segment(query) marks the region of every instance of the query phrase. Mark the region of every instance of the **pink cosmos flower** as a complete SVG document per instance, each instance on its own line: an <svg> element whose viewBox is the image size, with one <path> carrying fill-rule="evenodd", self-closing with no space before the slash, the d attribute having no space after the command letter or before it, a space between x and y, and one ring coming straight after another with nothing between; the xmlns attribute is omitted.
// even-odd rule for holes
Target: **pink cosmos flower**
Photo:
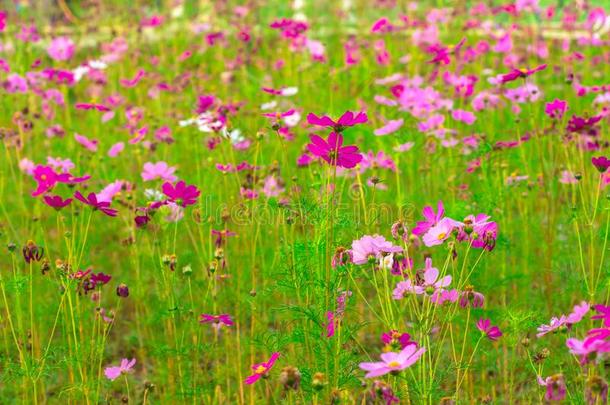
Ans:
<svg viewBox="0 0 610 405"><path fill-rule="evenodd" d="M409 367L415 363L424 353L426 349L423 347L418 349L416 345L409 345L398 353L392 352L381 353L381 362L366 362L360 363L359 367L367 372L364 378L372 378L391 373L396 373Z"/></svg>
<svg viewBox="0 0 610 405"><path fill-rule="evenodd" d="M53 60L60 61L65 61L71 59L74 54L75 50L75 44L70 38L61 36L53 39L47 49L47 53Z"/></svg>
<svg viewBox="0 0 610 405"><path fill-rule="evenodd" d="M526 78L530 76L539 71L546 69L547 65L546 64L542 64L533 69L522 68L520 69L513 69L508 73L501 76L500 81L501 83L505 83L513 81L520 78Z"/></svg>
<svg viewBox="0 0 610 405"><path fill-rule="evenodd" d="M502 336L502 332L500 330L498 326L492 326L490 320L481 318L476 324L477 328L489 339L493 341L497 340Z"/></svg>
<svg viewBox="0 0 610 405"><path fill-rule="evenodd" d="M115 195L119 193L125 188L129 187L128 183L122 180L116 180L108 185L98 193L96 195L98 202L111 202Z"/></svg>
<svg viewBox="0 0 610 405"><path fill-rule="evenodd" d="M598 314L595 315L590 318L594 320L599 319L603 320L603 325L606 327L610 327L610 306L598 305L594 305L593 307Z"/></svg>
<svg viewBox="0 0 610 405"><path fill-rule="evenodd" d="M604 156L599 156L601 157L592 157L591 161L593 165L597 168L600 173L604 173L610 166L610 159L609 159Z"/></svg>
<svg viewBox="0 0 610 405"><path fill-rule="evenodd" d="M469 111L456 109L457 110L452 110L451 115L452 113L452 118L457 121L462 122L468 125L472 125L476 120L476 118L475 114Z"/></svg>
<svg viewBox="0 0 610 405"><path fill-rule="evenodd" d="M417 223L416 227L411 230L414 235L420 236L424 234L432 227L438 223L444 216L445 212L444 207L442 201L438 201L437 206L437 212L435 213L432 207L428 206L424 207L423 212L423 216L425 217L425 221L421 221Z"/></svg>
<svg viewBox="0 0 610 405"><path fill-rule="evenodd" d="M403 118L396 120L390 120L382 127L374 130L374 134L377 136L382 136L390 134L395 132L403 126L404 120Z"/></svg>
<svg viewBox="0 0 610 405"><path fill-rule="evenodd" d="M545 104L545 112L550 118L555 119L561 119L568 108L567 102L559 99L555 99L554 101L549 103Z"/></svg>
<svg viewBox="0 0 610 405"><path fill-rule="evenodd" d="M125 145L123 142L119 142L115 144L111 146L111 147L108 151L108 156L113 158L117 156L124 150Z"/></svg>
<svg viewBox="0 0 610 405"><path fill-rule="evenodd" d="M200 190L196 186L192 185L188 185L183 181L179 181L175 186L168 182L164 183L162 187L162 191L169 199L171 201L183 207L195 204L200 194Z"/></svg>
<svg viewBox="0 0 610 405"><path fill-rule="evenodd" d="M174 182L178 179L174 174L176 168L167 164L165 161L160 161L155 163L149 162L145 163L142 170L141 176L144 181L150 181L154 180L159 179L170 182Z"/></svg>
<svg viewBox="0 0 610 405"><path fill-rule="evenodd" d="M71 203L72 199L73 198L69 198L65 200L58 196L47 195L43 197L44 202L51 207L56 208L54 209L59 210L67 206Z"/></svg>
<svg viewBox="0 0 610 405"><path fill-rule="evenodd" d="M549 325L542 325L537 328L538 332L536 336L539 338L549 333L557 330L566 325L566 318L563 314L560 318L554 317L550 321Z"/></svg>
<svg viewBox="0 0 610 405"><path fill-rule="evenodd" d="M307 114L307 120L309 124L319 126L332 128L334 132L342 132L345 128L354 126L354 125L366 123L368 120L366 113L360 111L356 116L352 111L347 111L336 121L332 120L330 117L326 116L319 117L312 113Z"/></svg>
<svg viewBox="0 0 610 405"><path fill-rule="evenodd" d="M401 333L396 330L391 330L388 332L386 332L381 335L381 340L387 347L392 348L396 347L402 350L408 346L413 345L417 346L417 343L415 341L411 340L411 336L407 333Z"/></svg>
<svg viewBox="0 0 610 405"><path fill-rule="evenodd" d="M582 301L581 303L574 306L571 313L567 315L566 319L566 323L571 325L580 322L584 317L590 310L590 305L586 301Z"/></svg>
<svg viewBox="0 0 610 405"><path fill-rule="evenodd" d="M330 338L334 336L336 324L338 323L338 319L335 317L335 313L332 311L327 311L326 315L327 319L327 321L325 325L326 334L325 335L326 338Z"/></svg>
<svg viewBox="0 0 610 405"><path fill-rule="evenodd" d="M543 378L538 375L537 377L537 381L539 385L546 387L545 398L548 401L561 401L566 398L567 391L563 375L559 374Z"/></svg>
<svg viewBox="0 0 610 405"><path fill-rule="evenodd" d="M220 329L223 325L228 327L235 325L230 315L228 314L211 315L207 314L201 314L200 317L199 323L204 324L212 324L213 328Z"/></svg>
<svg viewBox="0 0 610 405"><path fill-rule="evenodd" d="M113 381L123 374L130 372L133 368L136 363L136 359L134 358L130 360L126 359L122 359L119 366L114 366L106 367L104 371L105 377L112 381Z"/></svg>
<svg viewBox="0 0 610 405"><path fill-rule="evenodd" d="M284 187L280 183L275 176L269 176L264 180L263 193L268 197L276 197L280 195L284 191Z"/></svg>
<svg viewBox="0 0 610 405"><path fill-rule="evenodd" d="M351 254L353 263L360 265L368 263L376 263L381 258L383 254L394 253L398 253L403 251L402 247L398 246L394 246L391 242L386 240L383 236L377 235L369 236L371 235L366 235L361 238L352 242Z"/></svg>
<svg viewBox="0 0 610 405"><path fill-rule="evenodd" d="M91 140L85 136L75 133L74 136L75 140L84 147L88 150L92 152L96 152L97 150L99 141L94 139L95 140Z"/></svg>
<svg viewBox="0 0 610 405"><path fill-rule="evenodd" d="M280 357L280 353L274 352L271 356L269 360L266 362L255 364L251 367L255 374L248 376L245 380L245 384L251 385L257 381L262 377L266 376L269 371L273 366L278 358Z"/></svg>
<svg viewBox="0 0 610 405"><path fill-rule="evenodd" d="M311 135L310 137L311 143L307 145L308 150L315 156L320 157L328 163L334 166L338 166L346 168L354 168L362 159L362 155L358 151L358 147L353 145L349 146L343 146L343 136L339 133L335 132L331 132L326 140L316 135Z"/></svg>
<svg viewBox="0 0 610 405"><path fill-rule="evenodd" d="M561 172L561 177L559 178L559 182L563 184L574 184L578 183L578 180L574 174L568 170L565 170Z"/></svg>
<svg viewBox="0 0 610 405"><path fill-rule="evenodd" d="M427 247L443 244L442 243L450 237L452 233L457 227L461 225L459 222L447 217L440 220L437 224L433 226L423 235L422 240Z"/></svg>
<svg viewBox="0 0 610 405"><path fill-rule="evenodd" d="M34 180L37 182L37 188L31 193L34 197L45 193L53 188L57 183L74 184L83 182L89 179L89 174L81 177L75 177L69 173L56 173L51 167L39 165L34 168L33 173Z"/></svg>
<svg viewBox="0 0 610 405"><path fill-rule="evenodd" d="M111 202L105 201L98 201L97 197L95 193L89 193L87 197L85 197L79 192L81 191L76 191L74 195L75 198L80 201L87 205L91 206L94 210L98 210L109 216L113 217L117 215L118 211L114 209L109 208Z"/></svg>

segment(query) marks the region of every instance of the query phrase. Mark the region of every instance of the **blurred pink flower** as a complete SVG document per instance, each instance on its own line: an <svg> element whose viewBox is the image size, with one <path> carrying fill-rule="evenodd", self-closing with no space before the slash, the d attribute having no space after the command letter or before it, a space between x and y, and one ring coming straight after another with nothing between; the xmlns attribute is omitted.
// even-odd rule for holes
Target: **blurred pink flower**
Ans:
<svg viewBox="0 0 610 405"><path fill-rule="evenodd" d="M49 45L47 49L47 53L53 60L58 61L66 61L72 58L75 52L75 45L73 41L68 37L62 36L53 39Z"/></svg>
<svg viewBox="0 0 610 405"><path fill-rule="evenodd" d="M155 163L149 162L145 163L142 170L141 176L144 181L150 181L154 180L159 179L170 182L174 182L178 179L174 174L176 168L167 164L165 161L160 161Z"/></svg>
<svg viewBox="0 0 610 405"><path fill-rule="evenodd" d="M104 371L105 377L112 381L113 381L123 374L130 372L133 368L136 363L136 359L134 358L130 360L126 359L122 359L119 366L114 366L106 367Z"/></svg>

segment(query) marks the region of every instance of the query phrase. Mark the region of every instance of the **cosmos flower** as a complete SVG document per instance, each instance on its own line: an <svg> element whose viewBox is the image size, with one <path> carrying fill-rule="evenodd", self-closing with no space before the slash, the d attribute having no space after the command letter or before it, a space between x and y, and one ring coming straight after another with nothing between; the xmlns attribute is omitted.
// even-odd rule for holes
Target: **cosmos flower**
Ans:
<svg viewBox="0 0 610 405"><path fill-rule="evenodd" d="M53 60L60 61L66 61L72 58L75 52L75 44L71 39L67 37L62 36L53 39L49 45L47 49L48 54Z"/></svg>
<svg viewBox="0 0 610 405"><path fill-rule="evenodd" d="M564 378L562 374L558 374L556 375L550 376L543 379L541 376L537 375L537 381L539 385L546 387L545 398L548 401L562 401L566 397L567 391Z"/></svg>
<svg viewBox="0 0 610 405"><path fill-rule="evenodd" d="M610 160L604 156L599 156L601 157L593 157L591 160L592 164L597 168L600 173L604 173L610 166Z"/></svg>
<svg viewBox="0 0 610 405"><path fill-rule="evenodd" d="M71 203L72 199L72 198L63 199L59 196L47 195L43 197L44 202L51 207L56 208L54 209L58 210L67 206Z"/></svg>
<svg viewBox="0 0 610 405"><path fill-rule="evenodd" d="M174 202L178 205L185 207L195 204L200 194L200 190L196 186L192 185L187 185L184 181L180 181L173 185L169 182L164 183L162 187L162 191L169 199L169 201Z"/></svg>
<svg viewBox="0 0 610 405"><path fill-rule="evenodd" d="M315 156L320 157L328 163L334 166L339 166L345 168L353 168L363 159L356 146L343 146L343 136L339 133L331 132L326 140L316 135L311 135L310 137L311 143L307 145L308 150Z"/></svg>
<svg viewBox="0 0 610 405"><path fill-rule="evenodd" d="M403 126L404 121L401 117L401 119L394 120L390 120L382 127L374 130L374 134L377 136L382 136L390 134L395 132Z"/></svg>
<svg viewBox="0 0 610 405"><path fill-rule="evenodd" d="M450 237L452 233L457 227L462 224L450 218L445 217L440 220L437 224L433 226L423 235L422 240L425 245L429 247L442 244L446 240Z"/></svg>
<svg viewBox="0 0 610 405"><path fill-rule="evenodd" d="M530 76L539 71L546 69L547 65L543 64L532 69L524 68L517 69L513 69L508 73L501 76L500 82L503 83L511 82L520 78L526 78Z"/></svg>
<svg viewBox="0 0 610 405"><path fill-rule="evenodd" d="M362 124L367 122L368 120L366 113L360 112L355 115L352 111L347 111L336 121L327 116L323 116L319 117L312 113L307 114L307 120L309 124L324 127L328 127L332 128L334 132L342 132L346 128L354 126L358 124Z"/></svg>
<svg viewBox="0 0 610 405"><path fill-rule="evenodd" d="M435 213L432 207L428 206L424 207L423 212L423 216L425 217L425 221L421 221L417 223L416 227L411 230L414 235L420 236L424 234L432 227L438 223L444 216L445 212L444 207L442 201L438 201L437 206L437 212Z"/></svg>
<svg viewBox="0 0 610 405"><path fill-rule="evenodd" d="M398 246L394 246L391 242L386 240L383 236L377 235L369 236L371 235L366 235L361 238L352 242L351 254L353 263L360 265L368 263L375 263L380 259L383 254L402 252L402 247Z"/></svg>
<svg viewBox="0 0 610 405"><path fill-rule="evenodd" d="M558 99L555 100L546 104L545 105L545 113L552 119L561 119L567 110L568 106L566 101Z"/></svg>
<svg viewBox="0 0 610 405"><path fill-rule="evenodd" d="M364 378L372 378L391 373L397 373L407 368L416 363L426 350L424 347L418 349L416 345L409 345L399 352L385 352L380 355L382 361L378 362L366 362L360 363L359 367L367 372Z"/></svg>
<svg viewBox="0 0 610 405"><path fill-rule="evenodd" d="M481 318L476 324L476 326L489 340L496 341L502 336L502 332L500 330L498 326L492 326L490 320Z"/></svg>
<svg viewBox="0 0 610 405"><path fill-rule="evenodd" d="M114 209L109 208L111 202L105 201L98 201L97 197L95 193L90 193L86 198L79 192L81 191L76 191L74 195L75 198L80 201L87 205L91 206L94 210L98 210L109 216L113 217L117 215L118 211Z"/></svg>
<svg viewBox="0 0 610 405"><path fill-rule="evenodd" d="M160 179L169 182L173 182L177 180L177 178L174 174L176 168L167 164L165 161L160 161L155 163L150 162L144 163L143 170L141 176L144 181L151 181L156 179Z"/></svg>
<svg viewBox="0 0 610 405"><path fill-rule="evenodd" d="M119 366L112 366L104 368L104 374L109 380L113 381L122 375L131 372L133 368L136 363L136 359L134 358L130 360L123 358Z"/></svg>
<svg viewBox="0 0 610 405"><path fill-rule="evenodd" d="M200 317L199 323L204 324L211 324L214 328L218 329L223 326L233 326L234 322L229 314L223 314L215 315L205 314L201 314Z"/></svg>
<svg viewBox="0 0 610 405"><path fill-rule="evenodd" d="M279 352L273 352L269 360L266 362L254 364L252 367L254 373L246 378L244 382L249 385L253 384L261 378L261 377L265 377L280 356Z"/></svg>

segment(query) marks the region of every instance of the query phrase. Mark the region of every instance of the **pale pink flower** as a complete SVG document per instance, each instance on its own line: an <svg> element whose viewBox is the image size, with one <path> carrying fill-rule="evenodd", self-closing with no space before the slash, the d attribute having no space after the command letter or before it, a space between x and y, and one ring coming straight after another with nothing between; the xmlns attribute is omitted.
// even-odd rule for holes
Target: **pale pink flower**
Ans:
<svg viewBox="0 0 610 405"><path fill-rule="evenodd" d="M75 140L89 151L96 152L97 150L99 141L95 139L90 139L85 136L75 133L74 136Z"/></svg>
<svg viewBox="0 0 610 405"><path fill-rule="evenodd" d="M65 61L71 59L74 54L75 50L75 44L70 38L61 36L63 37L58 37L52 40L47 49L47 53L53 60L60 61Z"/></svg>
<svg viewBox="0 0 610 405"><path fill-rule="evenodd" d="M104 371L105 377L112 381L113 381L123 374L130 372L133 368L137 360L134 358L130 360L123 358L119 366L114 366L106 367Z"/></svg>
<svg viewBox="0 0 610 405"><path fill-rule="evenodd" d="M418 349L416 345L409 345L398 353L392 352L381 353L381 362L366 362L360 363L359 367L367 372L364 378L372 378L394 372L398 372L407 368L414 364L424 353L426 349L423 347Z"/></svg>
<svg viewBox="0 0 610 405"><path fill-rule="evenodd" d="M460 224L459 222L454 220L450 218L445 217L440 220L437 224L432 227L423 235L422 240L425 245L429 247L442 244L446 240L450 237L454 229L456 229Z"/></svg>
<svg viewBox="0 0 610 405"><path fill-rule="evenodd" d="M165 161L160 161L155 163L149 162L145 163L142 170L141 176L144 181L150 181L158 179L169 182L174 182L178 179L174 174L176 168L167 164Z"/></svg>

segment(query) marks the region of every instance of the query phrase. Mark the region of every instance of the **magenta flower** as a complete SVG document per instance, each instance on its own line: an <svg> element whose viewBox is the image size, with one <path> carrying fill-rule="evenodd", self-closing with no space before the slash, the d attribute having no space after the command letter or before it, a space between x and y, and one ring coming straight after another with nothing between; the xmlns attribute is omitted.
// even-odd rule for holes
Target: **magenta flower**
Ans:
<svg viewBox="0 0 610 405"><path fill-rule="evenodd" d="M211 314L201 314L200 317L199 323L204 324L212 324L213 328L219 329L223 326L231 326L235 324L229 314L209 315Z"/></svg>
<svg viewBox="0 0 610 405"><path fill-rule="evenodd" d="M114 209L109 208L111 202L107 201L99 201L95 193L91 193L85 198L79 191L75 191L74 197L85 204L91 206L94 210L98 210L109 216L113 217L117 215L118 211Z"/></svg>
<svg viewBox="0 0 610 405"><path fill-rule="evenodd" d="M43 197L44 202L51 207L56 208L54 209L59 210L67 206L71 203L72 199L73 198L69 198L64 200L59 196L57 196L47 195Z"/></svg>
<svg viewBox="0 0 610 405"><path fill-rule="evenodd" d="M350 111L346 111L337 121L332 120L330 117L326 116L319 117L312 113L308 113L307 120L309 124L324 127L328 127L332 128L334 132L342 132L345 128L354 126L354 125L366 123L368 120L366 113L362 112L357 113L357 115Z"/></svg>
<svg viewBox="0 0 610 405"><path fill-rule="evenodd" d="M333 311L327 311L326 315L327 319L325 326L326 333L325 337L329 338L334 337L336 324L338 323L338 319L336 319L335 314Z"/></svg>
<svg viewBox="0 0 610 405"><path fill-rule="evenodd" d="M554 101L550 102L545 105L545 113L552 119L561 119L568 108L567 102L559 99L555 99Z"/></svg>
<svg viewBox="0 0 610 405"><path fill-rule="evenodd" d="M408 346L413 345L417 346L417 343L415 341L411 340L411 336L407 333L401 333L396 330L391 330L388 332L386 332L381 335L381 339L384 344L391 349L396 348L402 350Z"/></svg>
<svg viewBox="0 0 610 405"><path fill-rule="evenodd" d="M250 375L245 379L245 383L249 385L254 383L262 377L266 377L266 376L269 371L273 366L278 358L280 357L280 353L274 352L271 356L269 360L266 362L255 364L251 367L255 374Z"/></svg>
<svg viewBox="0 0 610 405"><path fill-rule="evenodd" d="M47 49L47 53L53 60L60 61L65 61L71 59L74 54L75 50L75 44L70 38L61 36L53 39Z"/></svg>
<svg viewBox="0 0 610 405"><path fill-rule="evenodd" d="M423 212L423 216L425 217L425 221L419 221L414 229L413 227L412 233L415 235L420 236L424 234L432 227L438 223L444 216L445 212L444 207L442 201L438 201L437 206L437 212L435 213L432 207L428 206L424 207Z"/></svg>
<svg viewBox="0 0 610 405"><path fill-rule="evenodd" d="M141 174L143 181L153 181L151 180L159 179L170 182L173 182L177 180L177 178L174 174L176 167L170 166L164 161L154 163L150 162L145 163Z"/></svg>
<svg viewBox="0 0 610 405"><path fill-rule="evenodd" d="M130 372L133 368L136 363L136 359L134 358L130 360L126 359L122 359L119 366L114 366L106 367L104 371L105 377L112 381L113 381L121 375Z"/></svg>
<svg viewBox="0 0 610 405"><path fill-rule="evenodd" d="M547 65L543 64L533 69L522 68L520 69L513 69L508 73L501 76L500 81L501 83L505 83L510 82L516 80L520 78L526 78L530 76L539 71L546 69Z"/></svg>
<svg viewBox="0 0 610 405"><path fill-rule="evenodd" d="M170 201L175 203L180 206L185 207L195 204L200 194L200 190L196 186L192 185L188 185L183 181L179 181L175 186L168 182L164 183L162 187L163 193L168 197Z"/></svg>
<svg viewBox="0 0 610 405"><path fill-rule="evenodd" d="M91 177L87 175L80 177L75 177L69 173L56 173L51 167L39 165L33 169L33 175L34 179L37 183L37 188L32 192L32 196L37 196L45 193L49 191L58 183L74 184L83 182L89 179Z"/></svg>
<svg viewBox="0 0 610 405"><path fill-rule="evenodd" d="M366 362L360 363L359 367L368 372L365 376L365 378L372 378L391 373L395 374L411 366L424 354L425 350L423 347L418 349L416 345L409 345L398 353L392 352L381 353L381 362Z"/></svg>
<svg viewBox="0 0 610 405"><path fill-rule="evenodd" d="M549 376L544 379L538 375L537 377L537 381L539 385L546 387L545 399L548 401L560 401L566 398L567 391L564 378L562 374L556 374L558 375Z"/></svg>
<svg viewBox="0 0 610 405"><path fill-rule="evenodd" d="M377 262L384 254L393 253L398 253L403 251L402 247L398 246L394 246L391 242L386 240L383 236L377 235L369 236L371 235L365 235L361 239L352 241L351 257L354 264L362 265L367 263L372 264Z"/></svg>
<svg viewBox="0 0 610 405"><path fill-rule="evenodd" d="M311 143L307 145L308 150L314 155L323 159L328 163L334 166L338 166L346 168L354 168L363 158L356 146L343 146L343 136L340 134L335 132L331 132L326 140L316 135L310 135Z"/></svg>
<svg viewBox="0 0 610 405"><path fill-rule="evenodd" d="M490 340L495 341L501 337L502 333L498 326L492 326L490 320L481 318L476 324L477 328Z"/></svg>
<svg viewBox="0 0 610 405"><path fill-rule="evenodd" d="M597 169L600 173L604 173L610 166L610 160L604 156L599 156L601 157L593 157L591 160L592 163Z"/></svg>
<svg viewBox="0 0 610 405"><path fill-rule="evenodd" d="M199 96L198 99L196 111L197 114L201 114L205 112L211 108L215 101L215 97L211 95L202 95L204 96Z"/></svg>
<svg viewBox="0 0 610 405"><path fill-rule="evenodd" d="M591 317L591 319L599 319L603 320L603 325L606 327L610 327L610 306L598 305L594 305L593 307L598 314Z"/></svg>

